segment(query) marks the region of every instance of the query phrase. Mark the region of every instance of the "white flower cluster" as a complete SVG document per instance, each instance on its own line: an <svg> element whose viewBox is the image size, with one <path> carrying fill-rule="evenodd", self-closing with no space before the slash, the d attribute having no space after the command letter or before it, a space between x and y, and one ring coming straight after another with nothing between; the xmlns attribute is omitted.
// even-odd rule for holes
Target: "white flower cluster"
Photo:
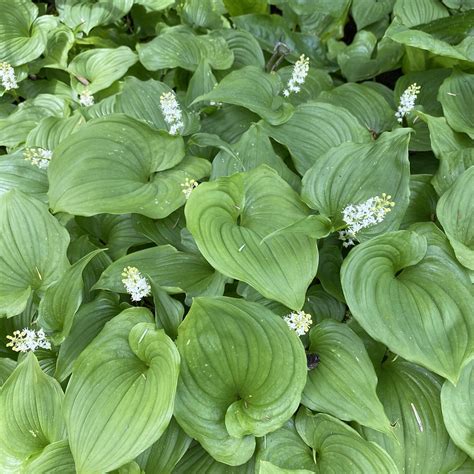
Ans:
<svg viewBox="0 0 474 474"><path fill-rule="evenodd" d="M176 135L182 131L184 124L182 118L182 112L180 107L173 92L165 92L160 97L160 107L165 121L169 127L169 133L172 135Z"/></svg>
<svg viewBox="0 0 474 474"><path fill-rule="evenodd" d="M23 153L24 158L29 161L34 165L41 169L47 169L49 165L50 161L52 157L52 151L50 150L39 147L34 147L30 148L26 148Z"/></svg>
<svg viewBox="0 0 474 474"><path fill-rule="evenodd" d="M19 88L16 80L14 68L9 64L3 61L0 65L0 77L2 85L5 89L5 90L9 90Z"/></svg>
<svg viewBox="0 0 474 474"><path fill-rule="evenodd" d="M181 184L183 194L184 194L186 199L190 199L189 198L193 190L197 187L199 183L196 180L192 179L186 178L184 183Z"/></svg>
<svg viewBox="0 0 474 474"><path fill-rule="evenodd" d="M408 113L414 109L417 96L422 88L415 83L414 83L405 90L400 98L400 103L397 111L395 115L399 123L402 123L403 119Z"/></svg>
<svg viewBox="0 0 474 474"><path fill-rule="evenodd" d="M124 268L122 274L122 282L126 290L131 296L132 301L140 301L143 297L148 296L151 292L151 288L146 278L142 276L139 270L135 267L127 266L129 267Z"/></svg>
<svg viewBox="0 0 474 474"><path fill-rule="evenodd" d="M288 82L287 87L283 91L283 96L288 97L292 92L296 93L300 92L301 87L300 86L304 83L309 70L309 59L303 53L295 64L293 70L291 78Z"/></svg>
<svg viewBox="0 0 474 474"><path fill-rule="evenodd" d="M86 89L79 95L79 101L80 105L86 107L94 105L95 101L93 96L90 92L90 91Z"/></svg>
<svg viewBox="0 0 474 474"><path fill-rule="evenodd" d="M297 334L297 335L301 336L308 332L312 324L312 318L310 314L303 312L305 311L299 310L301 311L292 312L283 318L291 330L294 330Z"/></svg>
<svg viewBox="0 0 474 474"><path fill-rule="evenodd" d="M6 344L7 347L11 347L13 351L18 352L23 352L34 351L39 348L47 349L51 349L51 344L47 339L43 329L40 329L37 331L31 329L25 328L21 330L22 331L17 330L13 332L13 336L5 336L11 341Z"/></svg>
<svg viewBox="0 0 474 474"><path fill-rule="evenodd" d="M377 224L383 221L387 213L390 212L395 203L390 200L392 196L383 193L381 197L377 196L369 198L368 200L360 204L354 205L350 204L344 208L342 212L344 221L347 225L347 229L339 232L339 239L344 241L343 246L346 247L353 245L357 239L356 234L363 229Z"/></svg>

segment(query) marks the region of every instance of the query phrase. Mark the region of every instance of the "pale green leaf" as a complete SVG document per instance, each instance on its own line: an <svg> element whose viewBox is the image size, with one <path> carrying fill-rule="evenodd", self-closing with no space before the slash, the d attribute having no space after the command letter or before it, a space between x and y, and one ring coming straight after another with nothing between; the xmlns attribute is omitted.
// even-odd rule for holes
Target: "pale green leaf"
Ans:
<svg viewBox="0 0 474 474"><path fill-rule="evenodd" d="M66 435L64 421L61 414L64 395L59 383L53 378L48 376L42 371L34 354L30 352L19 364L4 384L0 393L0 450L22 461L33 454L38 453L51 443L64 439Z"/></svg>
<svg viewBox="0 0 474 474"><path fill-rule="evenodd" d="M308 352L317 354L320 361L316 368L309 371L307 381L302 398L302 404L315 411L328 413L346 421L356 421L361 424L385 432L390 432L390 423L376 394L377 378L373 367L362 342L358 337L347 325L335 321L327 320L321 322L311 330L309 337L310 343Z"/></svg>
<svg viewBox="0 0 474 474"><path fill-rule="evenodd" d="M301 175L308 170L318 157L333 147L345 142L366 143L371 140L370 133L368 129L359 123L357 119L345 109L329 104L314 102L308 102L297 107L291 119L285 124L277 126L264 125L264 130L271 138L288 147L293 159L296 168Z"/></svg>
<svg viewBox="0 0 474 474"><path fill-rule="evenodd" d="M474 458L474 423L471 415L474 410L474 360L470 360L463 368L458 382L456 386L452 385L449 381L445 381L441 391L441 403L445 425L453 441L464 451Z"/></svg>
<svg viewBox="0 0 474 474"><path fill-rule="evenodd" d="M318 258L316 240L301 234L293 233L286 233L262 242L266 236L307 216L309 212L293 189L270 168L262 166L245 173L235 174L229 177L202 184L191 194L185 209L187 226L194 238L202 254L211 265L224 275L246 282L267 298L276 300L293 309L300 309L303 304L306 290L316 273Z"/></svg>
<svg viewBox="0 0 474 474"><path fill-rule="evenodd" d="M160 330L156 330L151 322L151 316L147 309L134 308L125 311L108 322L99 335L80 355L74 366L72 375L67 387L64 403L64 410L70 445L78 473L100 472L113 470L128 462L150 446L161 436L171 419L179 369L179 354L172 341Z"/></svg>
<svg viewBox="0 0 474 474"><path fill-rule="evenodd" d="M182 359L182 363L174 415L185 431L199 441L216 460L231 465L239 465L249 460L255 449L255 436L262 436L280 427L294 412L298 406L306 378L306 360L303 346L294 332L290 330L282 319L259 304L224 297L195 299L189 313L180 327L177 343Z"/></svg>
<svg viewBox="0 0 474 474"><path fill-rule="evenodd" d="M50 444L43 450L39 456L29 459L23 468L25 473L46 474L75 474L76 472L74 461L67 440L62 440Z"/></svg>
<svg viewBox="0 0 474 474"><path fill-rule="evenodd" d="M10 317L21 313L25 308L30 295L34 292L41 295L49 286L59 279L69 265L66 256L66 250L69 243L69 236L67 232L49 212L44 204L15 190L11 190L0 198L0 314Z"/></svg>
<svg viewBox="0 0 474 474"><path fill-rule="evenodd" d="M458 379L462 364L472 353L473 322L470 316L473 302L468 274L456 261L444 235L432 224L419 224L411 231L400 231L381 235L356 247L343 262L341 278L345 296L352 314L371 337L384 343L394 352L411 361L422 365L454 382ZM446 331L447 324L451 330Z"/></svg>
<svg viewBox="0 0 474 474"><path fill-rule="evenodd" d="M462 463L466 456L452 442L444 426L440 403L440 394L442 379L423 368L400 359L391 355L392 361L386 361L379 372L378 394L390 419L394 425L393 431L395 438L374 431L366 428L361 428L363 435L368 439L379 444L389 453L397 465L400 472L410 474L442 472L450 472Z"/></svg>

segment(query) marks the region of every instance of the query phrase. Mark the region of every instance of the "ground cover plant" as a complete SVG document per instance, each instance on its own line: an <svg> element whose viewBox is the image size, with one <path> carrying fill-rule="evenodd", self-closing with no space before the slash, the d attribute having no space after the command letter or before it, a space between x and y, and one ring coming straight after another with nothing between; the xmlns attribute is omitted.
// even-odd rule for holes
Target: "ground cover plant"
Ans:
<svg viewBox="0 0 474 474"><path fill-rule="evenodd" d="M0 473L166 473L474 473L473 360L474 180L474 2L470 0L59 0L47 2L0 0Z"/></svg>

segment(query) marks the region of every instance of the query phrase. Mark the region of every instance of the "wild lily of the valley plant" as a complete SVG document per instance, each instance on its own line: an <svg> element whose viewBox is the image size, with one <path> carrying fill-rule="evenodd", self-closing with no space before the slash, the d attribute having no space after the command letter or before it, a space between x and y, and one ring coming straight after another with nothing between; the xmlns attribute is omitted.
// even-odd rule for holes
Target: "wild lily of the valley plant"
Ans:
<svg viewBox="0 0 474 474"><path fill-rule="evenodd" d="M471 0L65 0L59 1L0 0L0 473L59 474L251 473L422 474L474 472L474 329L472 281L474 265L474 5Z"/></svg>

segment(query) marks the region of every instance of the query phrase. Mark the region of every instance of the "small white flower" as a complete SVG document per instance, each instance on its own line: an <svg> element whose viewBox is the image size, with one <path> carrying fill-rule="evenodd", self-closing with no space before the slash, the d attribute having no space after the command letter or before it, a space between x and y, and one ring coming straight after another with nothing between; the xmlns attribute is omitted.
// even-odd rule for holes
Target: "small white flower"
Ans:
<svg viewBox="0 0 474 474"><path fill-rule="evenodd" d="M143 297L148 296L151 292L151 287L145 277L143 277L139 270L135 267L129 267L124 268L122 274L122 282L126 290L131 296L132 301L140 301Z"/></svg>
<svg viewBox="0 0 474 474"><path fill-rule="evenodd" d="M52 151L50 150L39 147L33 147L31 148L26 148L23 153L25 159L31 162L31 164L36 166L41 169L45 169L48 168L50 161L52 157Z"/></svg>
<svg viewBox="0 0 474 474"><path fill-rule="evenodd" d="M297 335L301 336L308 332L312 324L312 318L310 314L303 312L305 311L299 310L301 311L292 312L283 318L291 330L294 330L297 334Z"/></svg>
<svg viewBox="0 0 474 474"><path fill-rule="evenodd" d="M344 241L343 246L346 247L353 245L357 239L356 234L363 229L377 224L382 222L387 214L395 204L390 200L392 196L383 193L381 197L377 196L369 198L367 201L356 205L350 204L345 207L342 212L344 221L347 225L346 229L339 232L339 239Z"/></svg>
<svg viewBox="0 0 474 474"><path fill-rule="evenodd" d="M292 93L299 93L301 89L300 85L304 84L307 75L309 71L309 59L303 53L295 64L293 69L291 78L288 82L287 87L283 90L283 94L286 98Z"/></svg>
<svg viewBox="0 0 474 474"><path fill-rule="evenodd" d="M90 92L90 91L87 89L80 93L79 98L79 102L82 106L86 107L94 105L95 101L93 96Z"/></svg>
<svg viewBox="0 0 474 474"><path fill-rule="evenodd" d="M24 329L20 331L18 330L14 331L12 336L5 336L11 341L6 344L6 347L11 347L13 351L18 352L23 352L34 351L39 348L47 349L51 349L51 344L47 339L43 329L36 331L28 328L24 328Z"/></svg>
<svg viewBox="0 0 474 474"><path fill-rule="evenodd" d="M399 123L402 123L403 119L408 113L414 109L417 96L422 88L415 83L414 83L405 90L400 98L400 103L397 111L395 114Z"/></svg>
<svg viewBox="0 0 474 474"><path fill-rule="evenodd" d="M19 88L16 80L14 68L9 64L3 61L0 65L0 77L2 85L5 89L5 90L9 90Z"/></svg>
<svg viewBox="0 0 474 474"><path fill-rule="evenodd" d="M183 194L185 195L186 199L190 199L189 198L192 192L199 184L196 180L192 179L186 178L184 183L181 184Z"/></svg>
<svg viewBox="0 0 474 474"><path fill-rule="evenodd" d="M169 127L169 133L172 135L176 135L182 131L184 124L182 118L182 112L180 107L173 92L165 92L160 97L160 107L165 121Z"/></svg>

